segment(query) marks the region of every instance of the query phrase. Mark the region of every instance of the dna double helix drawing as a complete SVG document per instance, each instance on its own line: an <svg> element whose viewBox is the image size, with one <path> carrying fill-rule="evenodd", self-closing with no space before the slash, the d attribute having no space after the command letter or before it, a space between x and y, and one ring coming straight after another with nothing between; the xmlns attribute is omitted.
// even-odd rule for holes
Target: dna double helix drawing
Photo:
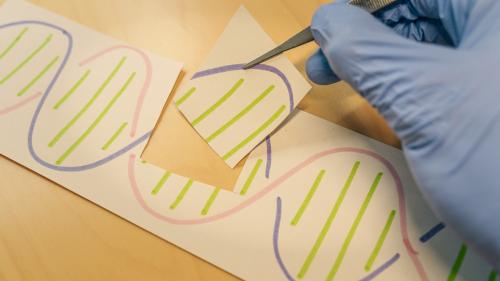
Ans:
<svg viewBox="0 0 500 281"><path fill-rule="evenodd" d="M275 212L268 214L274 223L269 232L269 246L273 248L275 264L286 280L364 280L404 277L413 280L454 280L460 276L474 276L475 280L496 280L496 273L486 266L467 267L477 261L459 241L449 243L451 248L439 258L443 264L438 270L433 263L438 259L430 257L441 236L448 235L446 228L437 220L420 228L419 219L410 214L409 207L416 199L410 196L398 169L379 153L366 147L346 146L326 147L288 163L271 150L274 137L269 137L257 148L265 152L249 158L234 192L200 183L141 161L136 149L143 146L149 137L152 126L141 126L148 95L154 94L150 88L153 69L148 55L137 49L124 45L110 46L81 58L72 56L73 50L79 47L70 33L63 28L48 22L24 20L0 25L0 79L0 118L7 118L28 107L33 107L26 129L26 148L37 165L63 173L82 173L108 165L117 159L127 159L124 175L137 202L148 214L162 222L180 227L224 221L257 204L270 204ZM272 72L272 84L262 80L263 90L211 135L215 139L249 112L277 87L287 92L287 84L277 71L262 65L262 71ZM244 81L234 79L234 72L242 66L237 64L199 72L193 79L208 79L213 76L232 94ZM274 105L270 117L293 108L293 99L283 96L287 103ZM195 93L202 94L203 88L190 89L176 100L179 107ZM208 105L205 111L210 113L214 105ZM276 85L277 76L282 84Z"/></svg>

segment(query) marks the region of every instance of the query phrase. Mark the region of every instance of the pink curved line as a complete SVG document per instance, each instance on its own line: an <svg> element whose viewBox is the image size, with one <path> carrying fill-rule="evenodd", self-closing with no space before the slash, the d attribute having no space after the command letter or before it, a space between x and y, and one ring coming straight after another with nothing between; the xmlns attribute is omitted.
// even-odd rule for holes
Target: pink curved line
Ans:
<svg viewBox="0 0 500 281"><path fill-rule="evenodd" d="M234 215L257 201L276 188L288 179L306 167L318 160L326 156L334 154L347 152L360 154L369 156L381 162L389 171L395 183L397 189L400 221L400 230L406 250L412 261L422 281L427 281L428 279L426 272L418 257L418 252L414 250L409 238L407 227L407 221L406 204L402 182L395 168L388 160L376 153L369 150L349 147L332 148L315 154L290 169L284 173L243 202L221 213L207 217L195 219L178 219L165 216L157 212L148 206L141 195L135 177L135 162L136 158L135 154L131 154L129 158L128 171L130 183L136 198L143 208L156 218L173 224L186 225L193 225L213 222Z"/></svg>
<svg viewBox="0 0 500 281"><path fill-rule="evenodd" d="M37 92L37 93L24 99L21 101L11 106L0 110L0 116L7 114L27 104L36 99L42 95L42 92Z"/></svg>
<svg viewBox="0 0 500 281"><path fill-rule="evenodd" d="M130 137L134 137L137 131L138 122L145 98L149 88L151 82L152 70L152 66L151 62L149 58L143 51L130 46L124 45L116 45L104 50L99 52L80 62L79 65L82 66L96 59L101 56L113 51L117 49L128 49L133 51L140 55L143 60L145 64L146 75L144 83L142 87L139 95L137 99L134 115L130 132Z"/></svg>

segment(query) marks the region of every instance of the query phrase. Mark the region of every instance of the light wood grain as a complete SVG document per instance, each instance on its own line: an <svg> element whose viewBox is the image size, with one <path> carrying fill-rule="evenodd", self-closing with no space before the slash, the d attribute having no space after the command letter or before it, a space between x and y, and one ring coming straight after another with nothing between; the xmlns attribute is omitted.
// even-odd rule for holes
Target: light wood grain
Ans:
<svg viewBox="0 0 500 281"><path fill-rule="evenodd" d="M108 212L5 158L0 158L0 280L191 280L235 280L236 278ZM274 40L280 42L307 25L316 8L324 1L284 0L133 0L34 0L32 2L101 32L136 46L186 63L184 77L188 77L202 61L234 12L240 4L244 4ZM169 105L165 110L143 157L148 161L189 176L193 176L231 188L239 170L228 170L189 126L175 109ZM398 140L379 115L344 83L331 86L316 86L298 107L316 115L397 147ZM303 73L305 61L315 48L314 43L287 55ZM178 152L185 147L195 148L190 155L183 155ZM189 141L181 144L172 134L185 136Z"/></svg>

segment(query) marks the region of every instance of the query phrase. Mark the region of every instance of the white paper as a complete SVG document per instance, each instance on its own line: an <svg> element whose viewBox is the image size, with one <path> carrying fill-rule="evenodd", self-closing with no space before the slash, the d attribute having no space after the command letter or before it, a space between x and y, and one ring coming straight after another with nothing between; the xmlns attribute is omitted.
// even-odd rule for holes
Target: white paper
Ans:
<svg viewBox="0 0 500 281"><path fill-rule="evenodd" d="M274 58L250 70L242 70L242 65L275 47L274 43L260 27L245 8L241 7L233 17L220 37L203 65L190 81L184 84L182 89L176 96L176 104L189 122L227 164L233 167L280 124L293 110L311 87L295 68L291 62L284 57Z"/></svg>
<svg viewBox="0 0 500 281"><path fill-rule="evenodd" d="M178 62L162 58L103 35L22 1L7 1L1 11L0 44L0 95L0 115L13 114L6 118L10 119L12 127L3 134L11 134L18 130L28 136L28 145L16 149L28 149L39 164L51 169L80 171L100 165L118 155L129 146L143 147L148 136L153 127L180 72L182 65ZM36 107L25 127L17 126L14 117L17 110L32 106Z"/></svg>

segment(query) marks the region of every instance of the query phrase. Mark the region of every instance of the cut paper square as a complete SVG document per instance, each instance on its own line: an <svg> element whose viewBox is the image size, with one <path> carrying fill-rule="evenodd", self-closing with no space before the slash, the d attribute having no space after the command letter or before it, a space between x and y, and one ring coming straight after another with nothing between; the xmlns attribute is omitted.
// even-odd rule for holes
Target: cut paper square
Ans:
<svg viewBox="0 0 500 281"><path fill-rule="evenodd" d="M272 59L249 70L242 70L242 65L276 46L245 8L241 7L235 14L218 40L199 72L195 73L190 81L184 84L176 98L175 104L199 134L203 137L219 156L223 158L229 166L233 167L259 143L283 122L309 90L310 86L289 60L283 57Z"/></svg>

